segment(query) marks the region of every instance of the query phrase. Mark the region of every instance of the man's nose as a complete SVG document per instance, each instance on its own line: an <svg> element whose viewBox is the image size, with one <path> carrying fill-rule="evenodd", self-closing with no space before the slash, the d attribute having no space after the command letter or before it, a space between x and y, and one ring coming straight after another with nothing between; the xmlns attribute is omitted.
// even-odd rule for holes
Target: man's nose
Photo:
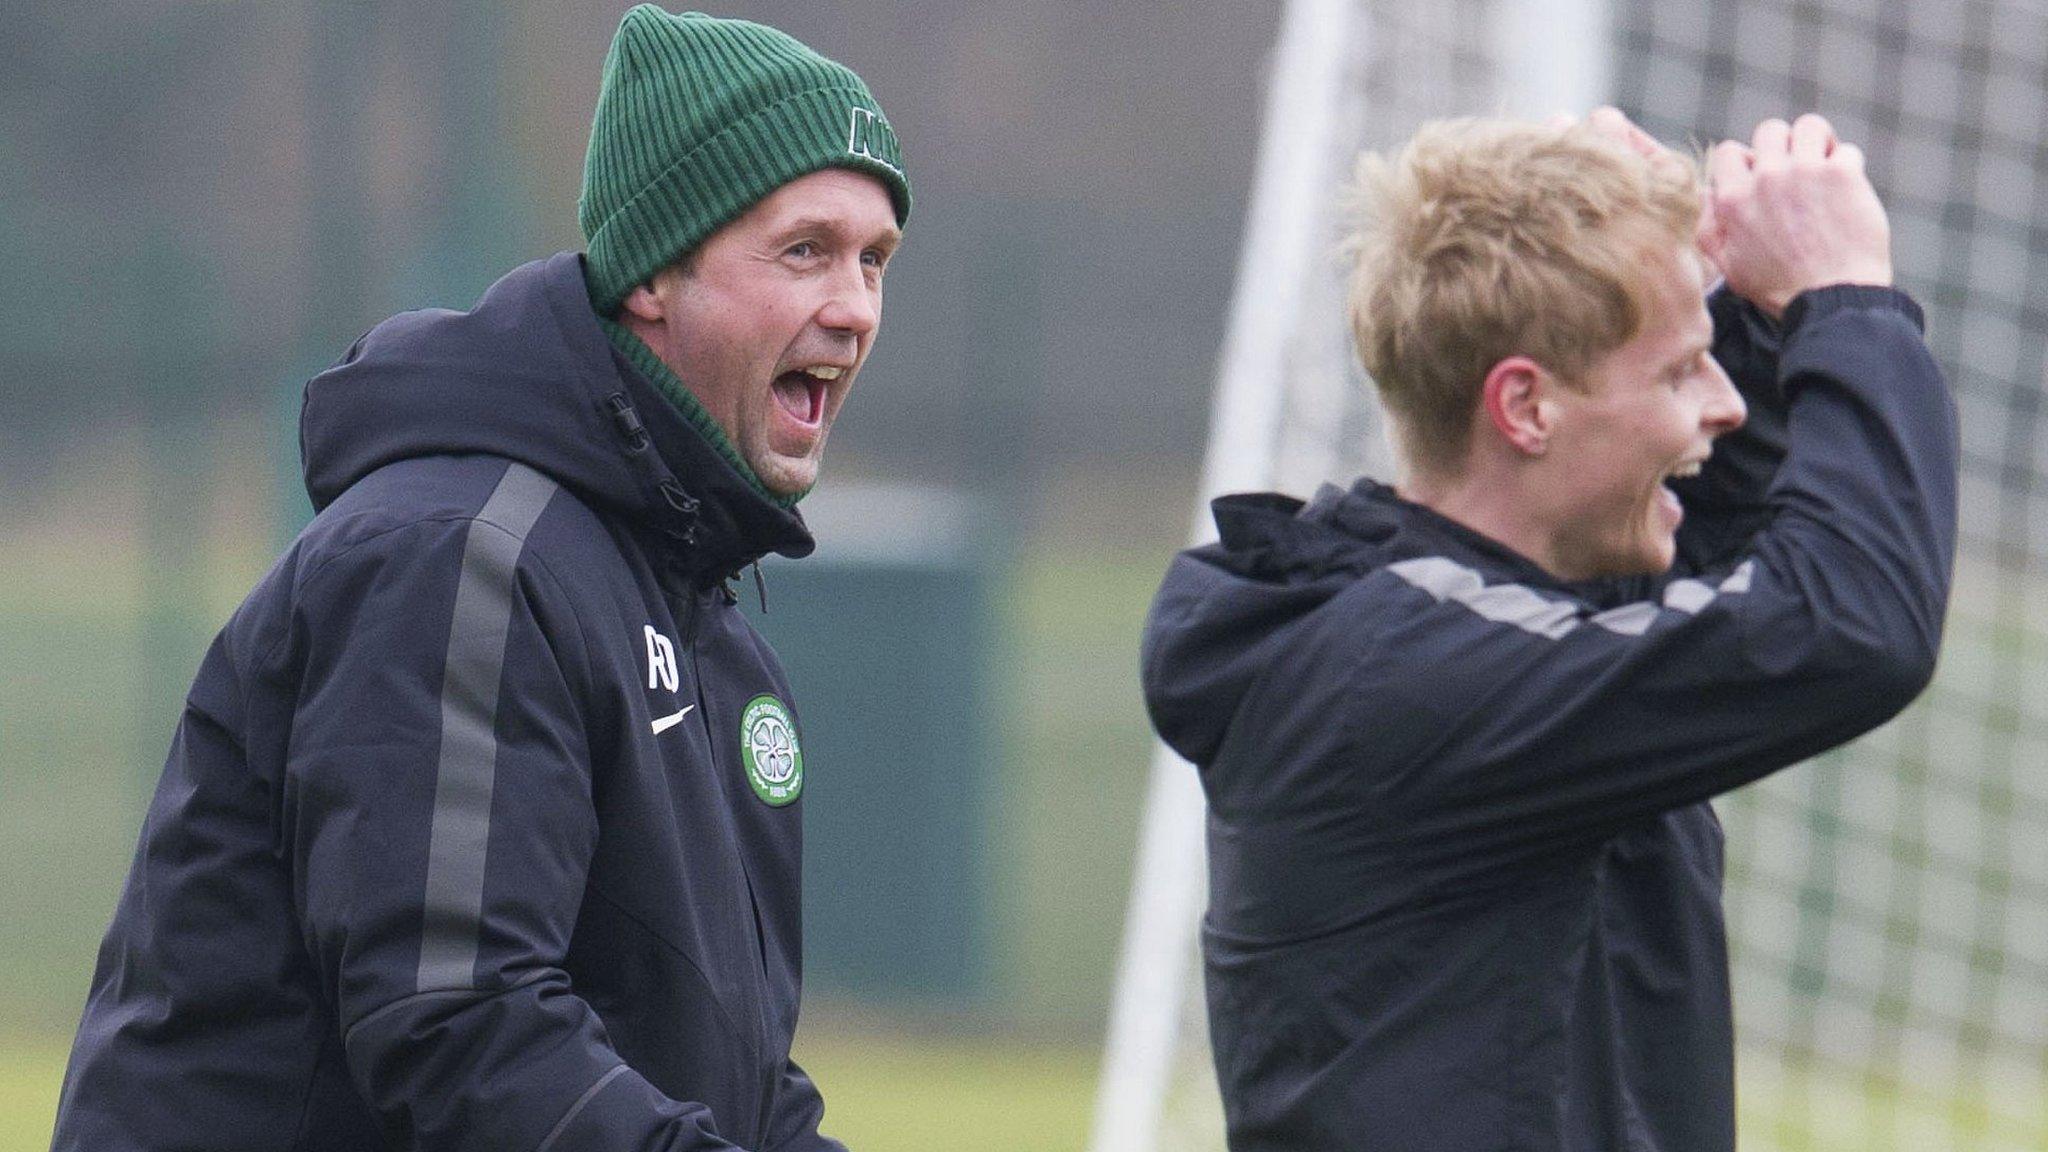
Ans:
<svg viewBox="0 0 2048 1152"><path fill-rule="evenodd" d="M869 281L866 267L855 261L849 271L835 272L829 288L830 293L818 315L818 323L829 329L846 332L863 339L875 331L879 324L880 288Z"/></svg>
<svg viewBox="0 0 2048 1152"><path fill-rule="evenodd" d="M1702 423L1716 436L1737 430L1745 423L1747 414L1746 403L1726 372L1709 357L1712 364L1713 392L1702 415Z"/></svg>

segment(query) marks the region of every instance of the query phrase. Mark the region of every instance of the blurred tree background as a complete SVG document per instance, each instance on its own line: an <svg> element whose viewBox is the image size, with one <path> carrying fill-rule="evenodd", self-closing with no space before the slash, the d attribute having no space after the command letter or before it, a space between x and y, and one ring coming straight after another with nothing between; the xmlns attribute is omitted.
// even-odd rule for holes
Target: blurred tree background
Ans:
<svg viewBox="0 0 2048 1152"><path fill-rule="evenodd" d="M1135 682L1135 641L1146 599L1188 520L1278 4L1208 2L1162 11L1101 1L824 4L753 0L717 10L781 27L863 74L900 132L918 198L907 246L891 272L883 338L834 437L819 506L822 572L867 548L877 508L954 508L973 576L950 603L972 626L958 644L974 685L963 764L932 752L897 765L844 765L842 820L814 813L813 925L823 925L802 1036L843 1133L923 1148L904 1125L919 1097L949 1110L923 1120L933 1146L1041 1147L1079 1144L1123 904L1148 740ZM211 635L306 515L294 435L300 383L391 311L430 305L464 307L512 265L580 244L574 207L603 54L626 3L116 2L87 6L6 3L0 60L0 728L0 1130L40 1148L65 1052L184 690ZM862 737L818 728L862 669L825 641L804 666L806 621L838 615L849 586L790 565L769 573L787 618L766 621L790 655L821 781ZM959 933L972 944L931 980L877 981L874 959ZM954 889L945 915L873 890L907 883ZM943 878L919 877L913 847L924 838L955 844ZM975 782L955 809L929 802L935 768ZM915 519L885 535L911 566L932 523ZM917 613L915 598L865 619L870 650L888 652L889 611Z"/></svg>

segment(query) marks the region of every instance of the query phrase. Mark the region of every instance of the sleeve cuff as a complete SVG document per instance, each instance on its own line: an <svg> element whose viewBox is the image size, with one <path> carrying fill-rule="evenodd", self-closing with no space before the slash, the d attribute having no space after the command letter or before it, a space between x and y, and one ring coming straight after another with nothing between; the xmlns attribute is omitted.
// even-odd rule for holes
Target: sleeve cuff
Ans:
<svg viewBox="0 0 2048 1152"><path fill-rule="evenodd" d="M1782 331L1789 336L1807 322L1844 310L1873 308L1900 312L1909 318L1917 330L1924 334L1925 318L1922 309L1909 295L1894 287L1870 285L1842 284L1807 290L1796 297L1786 307L1781 321Z"/></svg>

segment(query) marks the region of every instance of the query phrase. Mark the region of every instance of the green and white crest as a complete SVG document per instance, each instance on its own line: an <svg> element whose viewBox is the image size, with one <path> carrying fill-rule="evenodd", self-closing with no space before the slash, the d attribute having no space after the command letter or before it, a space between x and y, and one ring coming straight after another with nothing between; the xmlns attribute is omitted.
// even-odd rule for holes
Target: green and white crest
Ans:
<svg viewBox="0 0 2048 1152"><path fill-rule="evenodd" d="M749 701L741 716L740 737L741 754L749 782L759 798L770 806L788 805L799 797L803 784L803 761L795 723L786 706L773 695L762 694Z"/></svg>

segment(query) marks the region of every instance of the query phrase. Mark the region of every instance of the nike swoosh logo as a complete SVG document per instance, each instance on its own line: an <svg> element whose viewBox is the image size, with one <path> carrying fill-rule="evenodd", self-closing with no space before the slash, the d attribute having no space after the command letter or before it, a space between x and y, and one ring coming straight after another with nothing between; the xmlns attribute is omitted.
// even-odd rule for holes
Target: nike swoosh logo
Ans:
<svg viewBox="0 0 2048 1152"><path fill-rule="evenodd" d="M653 720L651 724L653 733L659 734L676 725L690 712L695 708L694 703L671 715Z"/></svg>

